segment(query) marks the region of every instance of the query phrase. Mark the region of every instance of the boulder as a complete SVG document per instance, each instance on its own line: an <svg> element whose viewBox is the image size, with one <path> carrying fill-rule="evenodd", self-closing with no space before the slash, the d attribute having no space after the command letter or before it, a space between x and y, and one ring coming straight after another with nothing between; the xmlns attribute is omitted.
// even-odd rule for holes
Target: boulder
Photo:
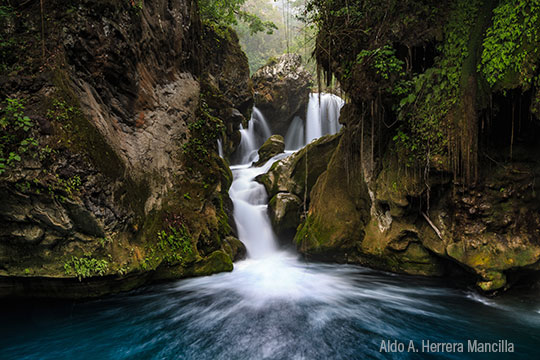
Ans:
<svg viewBox="0 0 540 360"><path fill-rule="evenodd" d="M271 129L274 134L278 134L285 136L290 124L295 116L305 117L311 87L313 82L311 74L302 67L300 55L294 54L285 54L260 68L252 77L254 92L255 106L261 110L270 125Z"/></svg>
<svg viewBox="0 0 540 360"><path fill-rule="evenodd" d="M302 209L303 201L297 196L290 193L278 193L269 201L269 213L272 223L274 229L278 235L284 235L288 233L294 233L300 223L300 216Z"/></svg>
<svg viewBox="0 0 540 360"><path fill-rule="evenodd" d="M261 166L267 162L271 158L285 151L285 144L283 136L279 135L271 135L265 142L258 151L259 157L258 161L253 165L257 166Z"/></svg>
<svg viewBox="0 0 540 360"><path fill-rule="evenodd" d="M329 162L326 171L319 176L311 191L309 211L306 219L295 236L295 241L300 252L310 257L325 260L348 262L348 255L355 253L365 235L365 228L370 219L369 212L371 203L367 186L361 174L354 176L347 177L348 170L346 141L342 137ZM350 164L350 166L358 167L358 164Z"/></svg>
<svg viewBox="0 0 540 360"><path fill-rule="evenodd" d="M321 138L311 143L304 148L288 157L274 163L267 173L259 176L256 180L264 185L270 197L269 208L269 214L275 230L279 235L285 235L294 232L300 223L304 198L308 206L310 199L310 192L320 175L326 170L331 157L339 141L340 135L329 135ZM307 177L306 174L306 159L307 161Z"/></svg>

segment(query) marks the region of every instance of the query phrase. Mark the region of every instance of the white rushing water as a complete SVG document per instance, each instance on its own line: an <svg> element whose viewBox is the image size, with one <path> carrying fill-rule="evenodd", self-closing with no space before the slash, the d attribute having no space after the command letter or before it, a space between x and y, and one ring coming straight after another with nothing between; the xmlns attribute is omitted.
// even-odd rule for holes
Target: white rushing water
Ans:
<svg viewBox="0 0 540 360"><path fill-rule="evenodd" d="M265 140L272 135L270 128L265 118L258 108L253 107L252 115L247 129L240 128L241 140L236 153L236 162L240 164L249 164L256 159L258 150Z"/></svg>
<svg viewBox="0 0 540 360"><path fill-rule="evenodd" d="M215 281L214 277L193 280L183 285L191 284L201 289L206 287L209 292L217 292L232 288L252 305L259 306L275 298L297 299L302 298L335 301L337 297L346 293L345 288L352 290L349 283L341 277L332 272L323 272L299 260L298 255L279 249L276 235L272 228L268 213L268 197L264 186L254 180L258 175L266 173L274 162L290 155L293 151L288 151L273 158L261 167L251 167L252 162L257 160L257 150L271 134L270 127L262 113L255 107L247 129L241 129L241 140L237 153L237 161L241 164L231 166L234 178L229 193L234 205L234 216L238 231L238 237L246 246L248 255L246 260L236 263L233 273L224 275L230 279L226 281ZM306 127L300 117L296 117L290 127L287 137L292 148L299 149L315 138L323 135L336 133L339 129L338 117L343 101L337 96L329 94L321 94L320 103L318 94L311 94Z"/></svg>
<svg viewBox="0 0 540 360"><path fill-rule="evenodd" d="M300 117L296 117L291 124L285 137L286 150L297 150L309 143L315 139L325 135L337 133L341 127L339 123L339 113L344 103L342 99L335 95L327 93L312 93L310 95L305 123Z"/></svg>

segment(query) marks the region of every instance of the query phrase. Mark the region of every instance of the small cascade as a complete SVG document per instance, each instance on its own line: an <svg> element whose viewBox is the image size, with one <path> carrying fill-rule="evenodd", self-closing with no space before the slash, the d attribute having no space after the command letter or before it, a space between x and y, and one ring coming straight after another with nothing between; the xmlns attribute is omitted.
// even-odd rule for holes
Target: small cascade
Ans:
<svg viewBox="0 0 540 360"><path fill-rule="evenodd" d="M277 240L273 230L267 213L268 199L266 191L263 185L255 181L255 177L268 171L273 162L271 161L261 167L248 167L251 165L240 165L231 167L234 175L234 180L229 192L230 197L234 204L234 217L237 225L239 238L246 246L250 258L258 259L263 258L277 251Z"/></svg>
<svg viewBox="0 0 540 360"><path fill-rule="evenodd" d="M246 164L255 160L257 156L257 152L259 148L264 142L266 139L272 135L270 128L266 120L260 110L255 107L253 107L252 115L247 129L245 129L241 126L240 130L241 136L241 141L236 152L235 162L241 164Z"/></svg>
<svg viewBox="0 0 540 360"><path fill-rule="evenodd" d="M222 159L224 156L223 148L222 144L222 140L220 139L217 140L218 152L219 155Z"/></svg>
<svg viewBox="0 0 540 360"><path fill-rule="evenodd" d="M295 118L291 124L286 135L285 140L287 150L298 150L315 139L325 135L334 134L340 130L341 126L339 123L339 115L344 102L341 98L335 95L327 93L312 93L310 95L305 123L299 118Z"/></svg>
<svg viewBox="0 0 540 360"><path fill-rule="evenodd" d="M297 150L305 145L305 132L304 121L300 117L296 116L293 120L289 127L289 128L285 137L285 150Z"/></svg>

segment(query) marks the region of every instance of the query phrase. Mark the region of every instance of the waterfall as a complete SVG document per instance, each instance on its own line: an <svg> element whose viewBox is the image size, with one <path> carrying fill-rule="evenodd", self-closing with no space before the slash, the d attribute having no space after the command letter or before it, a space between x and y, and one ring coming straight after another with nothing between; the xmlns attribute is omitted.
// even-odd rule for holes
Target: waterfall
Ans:
<svg viewBox="0 0 540 360"><path fill-rule="evenodd" d="M231 167L234 177L229 193L234 205L234 217L237 225L239 238L245 244L250 258L259 259L267 257L277 252L277 239L270 222L267 212L268 197L264 186L254 180L258 175L266 173L274 161L289 156L290 152L278 155L261 167L251 167L251 163L258 157L257 150L271 134L270 128L260 110L254 107L251 119L247 129L240 128L241 141L236 153L236 159L239 164ZM319 94L310 94L306 123L299 117L294 117L285 138L286 150L297 150L316 138L324 135L338 133L340 126L338 121L340 110L344 103L342 99L332 94L322 93L319 99Z"/></svg>
<svg viewBox="0 0 540 360"><path fill-rule="evenodd" d="M264 142L266 139L272 135L270 128L265 118L258 108L253 107L252 115L247 129L240 127L241 141L236 152L234 159L236 163L243 164L249 163L255 160L257 156L257 152L259 148Z"/></svg>
<svg viewBox="0 0 540 360"><path fill-rule="evenodd" d="M220 139L217 140L218 152L219 156L223 158L224 156L223 148L222 144L222 140Z"/></svg>
<svg viewBox="0 0 540 360"><path fill-rule="evenodd" d="M234 175L234 180L229 191L230 197L234 205L234 216L237 226L239 238L246 246L250 258L262 258L277 251L277 240L273 230L267 213L268 199L266 191L263 185L255 181L255 177L268 171L272 163L271 161L261 167L248 167L251 165L241 165L231 167Z"/></svg>
<svg viewBox="0 0 540 360"><path fill-rule="evenodd" d="M305 145L305 132L304 121L300 117L296 116L290 125L285 137L285 148L288 150L297 150Z"/></svg>
<svg viewBox="0 0 540 360"><path fill-rule="evenodd" d="M305 124L299 118L295 118L291 124L285 137L286 149L291 150L297 150L306 145L315 139L325 135L337 133L341 127L339 123L339 114L344 102L341 98L335 95L327 93L311 93L309 99Z"/></svg>

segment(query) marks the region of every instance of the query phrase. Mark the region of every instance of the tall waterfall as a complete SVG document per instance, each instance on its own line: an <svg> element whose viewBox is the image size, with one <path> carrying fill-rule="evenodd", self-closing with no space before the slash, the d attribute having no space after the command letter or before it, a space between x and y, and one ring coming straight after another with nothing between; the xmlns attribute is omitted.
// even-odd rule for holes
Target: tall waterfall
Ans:
<svg viewBox="0 0 540 360"><path fill-rule="evenodd" d="M310 95L305 123L297 116L291 124L285 137L286 150L297 150L309 143L315 139L325 135L337 133L341 127L339 123L339 114L344 102L341 98L335 95L327 93L312 93Z"/></svg>
<svg viewBox="0 0 540 360"><path fill-rule="evenodd" d="M271 134L270 128L261 112L255 106L247 129L241 129L241 141L236 154L236 159L239 164L231 167L235 178L229 192L234 205L234 215L238 230L239 239L246 245L250 257L257 259L263 258L277 252L277 240L271 225L267 212L268 197L264 186L255 181L256 176L267 172L272 164L279 159L289 155L290 151L274 158L261 167L251 167L251 163L256 159L258 149ZM324 135L338 133L340 126L338 121L340 110L344 103L342 99L332 94L322 93L319 99L319 94L311 94L305 123L300 117L295 117L285 138L287 150L297 150L316 138Z"/></svg>

